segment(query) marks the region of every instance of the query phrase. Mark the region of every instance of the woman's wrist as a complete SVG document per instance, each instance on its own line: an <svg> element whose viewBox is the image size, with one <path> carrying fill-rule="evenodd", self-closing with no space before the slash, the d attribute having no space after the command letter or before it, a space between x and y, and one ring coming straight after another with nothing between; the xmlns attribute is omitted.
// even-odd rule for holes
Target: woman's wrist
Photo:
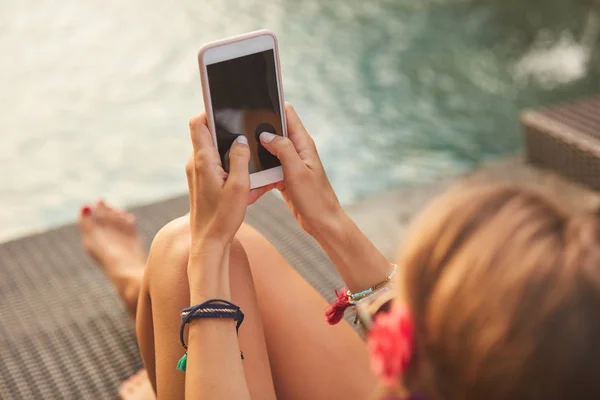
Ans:
<svg viewBox="0 0 600 400"><path fill-rule="evenodd" d="M359 292L380 283L390 274L392 267L384 255L377 249L357 226L341 207L334 216L330 218L327 224L323 224L313 236L325 251L340 273L348 288L352 292Z"/></svg>
<svg viewBox="0 0 600 400"><path fill-rule="evenodd" d="M225 250L230 247L231 243L217 238L192 235L192 238L190 246L190 251L189 255L190 259L194 258L203 261L201 260L216 258L222 258L225 253Z"/></svg>
<svg viewBox="0 0 600 400"><path fill-rule="evenodd" d="M320 213L319 217L309 223L309 233L319 242L328 238L335 237L339 237L340 233L347 232L349 226L353 223L340 204L338 204L330 207L327 212Z"/></svg>
<svg viewBox="0 0 600 400"><path fill-rule="evenodd" d="M228 301L230 297L229 268L229 258L230 244L224 244L212 243L208 247L204 241L202 245L196 245L192 244L188 261L188 279L190 291L190 301L195 304L213 298L220 298Z"/></svg>
<svg viewBox="0 0 600 400"><path fill-rule="evenodd" d="M211 299L231 300L231 295L229 278L228 274L222 274L218 276L210 274L202 274L192 275L188 273L189 278L190 300L190 305L198 304Z"/></svg>

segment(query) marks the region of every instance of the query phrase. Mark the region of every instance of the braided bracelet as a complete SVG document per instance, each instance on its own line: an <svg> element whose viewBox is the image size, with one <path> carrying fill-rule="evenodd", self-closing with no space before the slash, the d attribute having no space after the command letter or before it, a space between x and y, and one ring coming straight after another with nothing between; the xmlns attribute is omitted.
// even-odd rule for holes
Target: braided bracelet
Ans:
<svg viewBox="0 0 600 400"><path fill-rule="evenodd" d="M184 355L182 356L177 365L177 368L185 373L187 364L187 347L184 336L185 329L185 325L189 323L192 319L199 318L229 318L236 321L236 334L239 334L239 329L244 319L244 315L239 306L236 305L228 301L220 299L210 299L198 305L185 308L181 311L182 323L180 329L180 341L185 351ZM244 358L243 353L241 351L240 353L242 361Z"/></svg>

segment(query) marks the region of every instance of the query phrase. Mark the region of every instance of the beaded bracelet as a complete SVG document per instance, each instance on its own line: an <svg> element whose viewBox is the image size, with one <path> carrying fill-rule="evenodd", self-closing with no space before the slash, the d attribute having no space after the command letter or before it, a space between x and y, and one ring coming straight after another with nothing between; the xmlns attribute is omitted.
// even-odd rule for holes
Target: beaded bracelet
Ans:
<svg viewBox="0 0 600 400"><path fill-rule="evenodd" d="M180 329L180 341L185 350L184 354L179 361L176 368L184 372L185 372L187 364L187 346L184 339L185 325L195 318L229 318L236 321L236 334L239 334L239 329L244 319L244 315L239 306L236 305L228 301L219 299L212 299L195 306L184 308L181 312L182 323ZM240 353L242 361L244 359L243 352Z"/></svg>
<svg viewBox="0 0 600 400"><path fill-rule="evenodd" d="M345 310L350 307L356 308L363 300L376 296L385 292L389 284L397 272L398 268L397 264L392 264L393 269L386 279L374 286L358 293L353 293L345 288L338 292L336 290L336 300L326 309L325 316L330 325L335 325L342 320ZM358 315L355 319L355 323L358 322Z"/></svg>
<svg viewBox="0 0 600 400"><path fill-rule="evenodd" d="M354 301L355 302L370 295L379 290L387 286L388 283L392 280L396 273L398 268L397 264L393 264L393 269L392 271L385 280L374 286L358 293L352 294L348 289L347 294L350 302Z"/></svg>

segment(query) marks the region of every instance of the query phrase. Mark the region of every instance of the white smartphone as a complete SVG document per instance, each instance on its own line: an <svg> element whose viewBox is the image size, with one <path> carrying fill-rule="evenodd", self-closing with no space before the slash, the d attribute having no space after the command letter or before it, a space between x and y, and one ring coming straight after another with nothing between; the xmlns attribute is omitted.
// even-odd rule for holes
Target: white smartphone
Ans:
<svg viewBox="0 0 600 400"><path fill-rule="evenodd" d="M232 144L239 135L246 135L251 152L249 168L252 189L283 180L283 173L279 160L264 148L259 139L260 133L265 132L286 136L286 121L277 40L275 34L268 30L261 30L206 44L199 50L198 57L203 94L209 128L211 132L225 171L229 172L229 160L228 153Z"/></svg>

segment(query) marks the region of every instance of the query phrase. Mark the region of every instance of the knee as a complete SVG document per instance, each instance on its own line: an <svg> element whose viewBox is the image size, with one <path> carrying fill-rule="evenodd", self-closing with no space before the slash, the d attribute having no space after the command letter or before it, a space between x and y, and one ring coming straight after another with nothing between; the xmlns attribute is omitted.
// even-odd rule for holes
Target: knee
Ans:
<svg viewBox="0 0 600 400"><path fill-rule="evenodd" d="M167 278L178 278L187 273L187 265L189 254L189 249L191 238L189 228L189 221L187 215L176 219L163 226L155 236L152 242L145 272L145 278L152 287L155 282L160 282Z"/></svg>
<svg viewBox="0 0 600 400"><path fill-rule="evenodd" d="M153 241L148 259L148 264L145 272L149 287L158 286L162 287L176 285L180 290L183 282L187 287L187 269L191 239L188 215L176 219L167 224L158 232ZM231 278L247 275L243 272L249 269L248 259L238 233L234 239L230 251L230 274ZM245 223L240 230L246 232ZM174 290L171 286L168 290Z"/></svg>

